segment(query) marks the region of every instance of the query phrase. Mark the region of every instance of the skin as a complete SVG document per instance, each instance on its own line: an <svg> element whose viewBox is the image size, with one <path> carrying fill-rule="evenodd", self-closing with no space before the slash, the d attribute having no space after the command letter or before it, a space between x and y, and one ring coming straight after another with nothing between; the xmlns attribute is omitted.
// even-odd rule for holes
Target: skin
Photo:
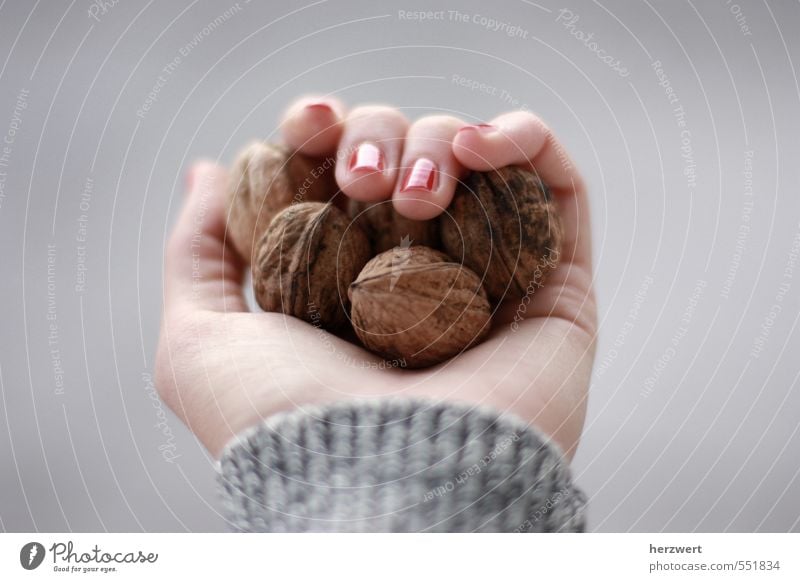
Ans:
<svg viewBox="0 0 800 582"><path fill-rule="evenodd" d="M393 200L396 210L412 219L430 219L442 212L452 198L458 178L469 170L487 170L514 164L533 165L555 195L565 229L560 264L521 314L518 301L500 306L487 341L440 366L422 370L376 368L383 360L360 347L283 314L249 312L242 292L246 266L226 240L225 169L209 162L198 162L188 172L186 200L164 252L164 307L154 380L161 396L216 458L237 433L276 413L346 399L403 396L470 403L513 414L550 435L571 461L583 428L597 329L596 307L593 293L589 212L585 186L574 165L547 126L535 114L519 111L502 114L489 122L490 127L469 126L454 117L432 116L410 123L400 111L384 106L361 106L350 110L333 98L302 97L288 109L282 122L283 139L294 149L316 156L348 153L365 140L381 149L384 160L383 172L361 169L349 172L346 162L336 165L337 183L345 194L360 200ZM432 160L441 171L433 191L401 192L403 175L419 156Z"/></svg>

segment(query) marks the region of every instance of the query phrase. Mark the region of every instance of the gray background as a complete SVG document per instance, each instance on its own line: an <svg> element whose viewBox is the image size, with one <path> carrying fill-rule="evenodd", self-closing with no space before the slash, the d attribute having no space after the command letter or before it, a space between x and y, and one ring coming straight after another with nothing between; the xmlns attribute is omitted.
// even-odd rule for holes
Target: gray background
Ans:
<svg viewBox="0 0 800 582"><path fill-rule="evenodd" d="M225 530L215 492L213 463L178 420L167 412L170 443L157 426L164 414L149 385L160 314L162 251L165 235L180 203L184 168L197 156L229 161L246 140L273 135L280 112L296 96L310 91L337 94L348 103L375 101L398 105L411 117L446 111L475 122L519 106L536 111L555 128L591 185L597 288L602 322L586 432L574 465L575 478L591 497L590 528L597 531L800 531L799 359L800 235L798 78L800 7L797 2L656 1L630 2L390 2L120 2L89 18L90 1L53 2L7 0L0 4L0 137L10 139L0 207L0 242L3 270L0 279L0 530ZM401 19L398 10L458 10L468 18L421 22ZM622 77L571 33L580 29L630 71ZM684 135L652 62L660 61L685 115ZM163 69L184 51L148 112L136 115ZM480 15L520 27L515 37L485 27ZM494 91L470 90L453 81L455 75L494 87ZM558 13L564 6L580 17L569 29ZM74 288L84 256L87 276L83 291ZM54 356L63 366L63 390L58 389ZM169 443L177 459L167 462L161 452ZM213 31L204 27L228 11ZM80 207L88 181L92 196Z"/></svg>

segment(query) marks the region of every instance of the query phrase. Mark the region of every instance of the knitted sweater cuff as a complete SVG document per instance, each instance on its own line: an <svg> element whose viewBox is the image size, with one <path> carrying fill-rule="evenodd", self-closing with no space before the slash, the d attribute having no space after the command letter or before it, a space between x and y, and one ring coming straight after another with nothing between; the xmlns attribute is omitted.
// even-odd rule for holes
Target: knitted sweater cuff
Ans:
<svg viewBox="0 0 800 582"><path fill-rule="evenodd" d="M516 418L472 406L411 399L386 399L363 401L349 401L274 415L243 433L228 445L221 457L219 475L226 516L235 530L277 532L328 531L390 532L394 531L503 532L584 531L586 498L572 483L569 469L558 447L538 430Z"/></svg>

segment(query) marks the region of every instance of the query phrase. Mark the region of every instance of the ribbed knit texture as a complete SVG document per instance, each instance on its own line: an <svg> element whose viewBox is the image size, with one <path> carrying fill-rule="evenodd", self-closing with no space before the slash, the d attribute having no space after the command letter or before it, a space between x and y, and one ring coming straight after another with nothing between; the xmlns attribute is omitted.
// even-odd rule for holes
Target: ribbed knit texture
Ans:
<svg viewBox="0 0 800 582"><path fill-rule="evenodd" d="M226 448L221 459L219 479L222 486L227 519L235 530L272 532L339 531L394 532L438 531L443 532L584 531L586 498L572 483L568 468L559 448L540 432L516 418L461 404L438 404L416 399L388 399L346 402L275 415L240 435Z"/></svg>

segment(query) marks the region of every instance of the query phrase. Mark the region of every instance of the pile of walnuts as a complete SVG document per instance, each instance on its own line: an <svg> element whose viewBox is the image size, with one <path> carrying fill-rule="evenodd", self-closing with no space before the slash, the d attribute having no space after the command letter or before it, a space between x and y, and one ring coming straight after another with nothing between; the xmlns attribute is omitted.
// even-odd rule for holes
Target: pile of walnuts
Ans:
<svg viewBox="0 0 800 582"><path fill-rule="evenodd" d="M562 228L548 189L534 172L514 166L488 172L472 172L460 182L451 205L437 220L413 221L394 212L391 200L370 204L350 200L335 187L332 166L269 143L255 142L241 153L234 165L229 192L228 237L238 252L251 264L254 295L262 310L285 313L344 336L351 328L365 348L414 369L443 362L481 341L489 331L493 309L503 300L520 299L542 284L558 258Z"/></svg>

